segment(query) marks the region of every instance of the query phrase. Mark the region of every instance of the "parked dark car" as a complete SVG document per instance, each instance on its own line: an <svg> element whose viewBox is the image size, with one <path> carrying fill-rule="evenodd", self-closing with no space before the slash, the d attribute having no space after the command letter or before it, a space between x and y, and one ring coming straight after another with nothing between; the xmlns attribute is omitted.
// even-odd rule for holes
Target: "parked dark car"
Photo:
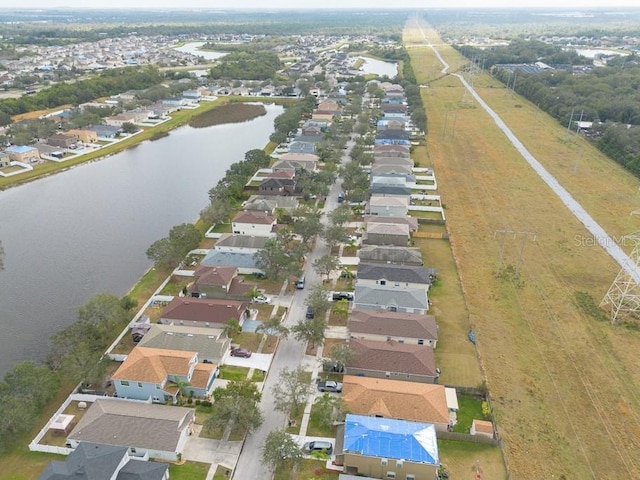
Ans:
<svg viewBox="0 0 640 480"><path fill-rule="evenodd" d="M332 297L333 301L338 301L344 299L349 300L347 301L352 301L354 300L354 296L353 292L333 292L333 293Z"/></svg>
<svg viewBox="0 0 640 480"><path fill-rule="evenodd" d="M332 381L324 381L317 384L318 391L323 392L331 392L338 393L342 392L343 383Z"/></svg>
<svg viewBox="0 0 640 480"><path fill-rule="evenodd" d="M243 348L233 348L231 351L231 356L238 357L247 358L251 357L252 353L251 350L250 350Z"/></svg>
<svg viewBox="0 0 640 480"><path fill-rule="evenodd" d="M313 310L311 306L309 306L307 307L306 316L305 314L306 319L313 319L315 315Z"/></svg>

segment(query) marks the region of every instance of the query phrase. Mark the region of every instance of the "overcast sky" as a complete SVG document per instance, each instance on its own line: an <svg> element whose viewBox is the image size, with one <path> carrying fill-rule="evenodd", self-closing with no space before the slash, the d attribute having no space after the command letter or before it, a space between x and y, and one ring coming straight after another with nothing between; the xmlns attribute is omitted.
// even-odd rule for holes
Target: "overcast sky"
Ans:
<svg viewBox="0 0 640 480"><path fill-rule="evenodd" d="M80 0L3 0L0 8L52 8L56 7L95 8L137 8L142 9L165 8L217 8L221 9L240 8L264 9L285 8L295 9L308 8L332 9L337 8L358 8L362 9L381 8L412 8L421 9L433 7L448 7L452 8L469 7L479 8L484 7L555 7L570 8L630 6L636 7L640 4L638 0L518 0L402 0L327 0L306 2L299 0L241 0L234 2L214 0Z"/></svg>

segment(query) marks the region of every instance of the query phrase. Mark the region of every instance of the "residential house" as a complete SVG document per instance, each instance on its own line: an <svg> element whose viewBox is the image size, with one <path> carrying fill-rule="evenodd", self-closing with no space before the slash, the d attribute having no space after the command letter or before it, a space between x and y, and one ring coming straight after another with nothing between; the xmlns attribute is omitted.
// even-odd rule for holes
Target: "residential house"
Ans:
<svg viewBox="0 0 640 480"><path fill-rule="evenodd" d="M194 273L195 281L188 288L189 292L193 297L208 298L223 298L236 299L240 300L246 298L247 294L255 285L245 283L243 278L238 276L238 268L235 266L212 266L200 265Z"/></svg>
<svg viewBox="0 0 640 480"><path fill-rule="evenodd" d="M303 142L295 140L289 144L288 151L289 153L302 154L315 154L316 147L315 143L307 142Z"/></svg>
<svg viewBox="0 0 640 480"><path fill-rule="evenodd" d="M258 266L256 262L255 253L239 251L225 251L219 250L213 247L201 262L201 265L206 266L218 267L225 266L233 266L237 268L239 274L253 274L264 273Z"/></svg>
<svg viewBox="0 0 640 480"><path fill-rule="evenodd" d="M295 177L296 172L295 169L279 169L272 172L260 183L259 190L260 194L265 195L271 195L286 196L293 195L298 192Z"/></svg>
<svg viewBox="0 0 640 480"><path fill-rule="evenodd" d="M90 130L86 129L72 129L65 132L69 135L73 135L80 141L84 143L98 143L98 137L95 131Z"/></svg>
<svg viewBox="0 0 640 480"><path fill-rule="evenodd" d="M456 390L436 384L347 375L343 379L343 386L342 399L348 411L355 414L431 423L435 425L437 431L447 431L450 425L455 425L456 420L457 400Z"/></svg>
<svg viewBox="0 0 640 480"><path fill-rule="evenodd" d="M177 461L181 455L188 438L192 430L195 418L195 410L182 407L150 404L107 397L103 399L97 399L87 410L67 438L67 443L70 448L77 448L81 442L90 442L116 446L128 447L130 452L134 455L169 461Z"/></svg>
<svg viewBox="0 0 640 480"><path fill-rule="evenodd" d="M94 125L87 127L87 131L88 130L94 131L98 138L99 139L113 139L119 135L122 131L121 127L112 126L108 125Z"/></svg>
<svg viewBox="0 0 640 480"><path fill-rule="evenodd" d="M4 151L0 151L0 168L10 166L11 158L10 158L8 153Z"/></svg>
<svg viewBox="0 0 640 480"><path fill-rule="evenodd" d="M391 166L410 167L412 170L414 167L414 162L411 158L407 157L395 156L379 156L374 158L374 162L372 166L380 166L384 165Z"/></svg>
<svg viewBox="0 0 640 480"><path fill-rule="evenodd" d="M396 129L383 129L376 132L376 139L383 139L396 141L399 140L409 141L409 133L403 129L402 130Z"/></svg>
<svg viewBox="0 0 640 480"><path fill-rule="evenodd" d="M374 158L378 156L387 157L403 157L410 158L410 147L405 145L374 145L373 151L374 155Z"/></svg>
<svg viewBox="0 0 640 480"><path fill-rule="evenodd" d="M407 246L410 239L410 231L408 225L387 223L369 222L362 237L362 243L368 245L384 245Z"/></svg>
<svg viewBox="0 0 640 480"><path fill-rule="evenodd" d="M225 332L224 328L212 328L190 327L171 325L153 324L139 342L139 346L148 348L197 352L199 362L219 365L226 356L229 350L231 341Z"/></svg>
<svg viewBox="0 0 640 480"><path fill-rule="evenodd" d="M38 478L38 480L97 480L101 479L118 480L169 480L169 463L149 462L142 458L130 455L128 446L116 446L86 442L80 442L64 461L52 460Z"/></svg>
<svg viewBox="0 0 640 480"><path fill-rule="evenodd" d="M407 162L407 164L399 165L379 163L375 163L371 166L370 170L371 176L391 175L400 176L404 177L407 181L411 181L415 182L415 176L413 173L413 166Z"/></svg>
<svg viewBox="0 0 640 480"><path fill-rule="evenodd" d="M366 475L381 479L425 480L437 479L440 464L435 426L431 424L384 418L378 418L347 414L345 423L339 427L340 449L336 449L336 464L344 466L344 472L350 474Z"/></svg>
<svg viewBox="0 0 640 480"><path fill-rule="evenodd" d="M371 175L370 184L370 193L373 195L383 195L387 196L391 195L410 196L411 194L411 187L408 183L406 176L382 175ZM415 177L412 178L415 184Z"/></svg>
<svg viewBox="0 0 640 480"><path fill-rule="evenodd" d="M393 119L385 118L378 120L376 127L377 132L388 130L404 130L406 124L404 120L399 118Z"/></svg>
<svg viewBox="0 0 640 480"><path fill-rule="evenodd" d="M394 285L395 287L418 288L425 287L429 288L437 272L433 269L426 268L422 266L399 265L360 262L358 266L357 273L358 283L362 285Z"/></svg>
<svg viewBox="0 0 640 480"><path fill-rule="evenodd" d="M65 154L64 149L60 147L56 147L43 143L38 142L34 145L38 150L41 159L58 160L64 158Z"/></svg>
<svg viewBox="0 0 640 480"><path fill-rule="evenodd" d="M217 240L213 248L215 251L234 253L246 253L252 255L264 248L265 244L269 239L269 237L261 236L236 235L228 233L225 233Z"/></svg>
<svg viewBox="0 0 640 480"><path fill-rule="evenodd" d="M401 145L410 146L410 142L408 139L394 138L379 138L377 136L373 143L376 145Z"/></svg>
<svg viewBox="0 0 640 480"><path fill-rule="evenodd" d="M77 145L77 139L74 135L66 134L55 134L50 136L47 140L47 144L56 147L67 149L75 149Z"/></svg>
<svg viewBox="0 0 640 480"><path fill-rule="evenodd" d="M422 254L420 249L416 247L396 247L390 246L364 245L359 249L357 254L361 261L398 264L415 265L423 265Z"/></svg>
<svg viewBox="0 0 640 480"><path fill-rule="evenodd" d="M354 309L349 313L348 326L351 338L381 342L392 341L402 344L426 345L435 348L438 340L438 328L434 316L396 312L391 312L384 310L366 310Z"/></svg>
<svg viewBox="0 0 640 480"><path fill-rule="evenodd" d="M349 349L354 355L348 362L345 370L347 374L352 375L425 383L435 383L439 376L432 347L414 344L399 343L391 340L383 342L357 339L349 339Z"/></svg>
<svg viewBox="0 0 640 480"><path fill-rule="evenodd" d="M429 308L429 302L427 296L427 290L426 286L415 288L406 288L396 287L392 285L364 285L356 282L354 303L352 308L358 308L370 310L387 310L392 312L396 312L426 314Z"/></svg>
<svg viewBox="0 0 640 480"><path fill-rule="evenodd" d="M408 196L395 195L391 196L377 195L372 195L369 200L367 205L366 212L371 215L377 215L397 217L407 217L408 209L410 202L410 197Z"/></svg>
<svg viewBox="0 0 640 480"><path fill-rule="evenodd" d="M41 160L39 152L37 148L30 146L21 145L17 146L11 146L6 149L6 152L11 160L12 161L19 162L27 164L31 164L40 162Z"/></svg>
<svg viewBox="0 0 640 480"><path fill-rule="evenodd" d="M249 304L245 301L221 299L207 299L183 297L175 297L163 311L160 316L158 323L169 325L177 325L207 327L218 328L224 328L230 319L236 320L241 325L248 318L249 314L248 308Z"/></svg>
<svg viewBox="0 0 640 480"><path fill-rule="evenodd" d="M256 211L240 211L232 218L232 231L234 235L241 235L256 236L271 237L275 236L276 218L273 216L267 213Z"/></svg>
<svg viewBox="0 0 640 480"><path fill-rule="evenodd" d="M274 172L281 170L294 170L298 174L303 171L309 172L313 172L317 170L317 159L283 159L282 157L271 166ZM288 154L286 155L305 157L307 156L312 157L316 157L315 155L307 154Z"/></svg>
<svg viewBox="0 0 640 480"><path fill-rule="evenodd" d="M169 401L176 403L179 394L201 397L209 397L213 389L213 383L218 373L218 365L199 363L197 352L151 348L136 346L112 376L113 381L118 397L145 400L151 399L156 403L163 403Z"/></svg>
<svg viewBox="0 0 640 480"><path fill-rule="evenodd" d="M267 195L251 195L243 206L243 210L255 210L267 212L274 216L276 209L283 210L290 213L298 207L298 199L294 197L277 196Z"/></svg>
<svg viewBox="0 0 640 480"><path fill-rule="evenodd" d="M391 217L376 215L364 215L363 219L365 226L365 230L368 223L383 223L390 224L407 225L410 232L414 232L418 230L419 226L417 218L411 217Z"/></svg>

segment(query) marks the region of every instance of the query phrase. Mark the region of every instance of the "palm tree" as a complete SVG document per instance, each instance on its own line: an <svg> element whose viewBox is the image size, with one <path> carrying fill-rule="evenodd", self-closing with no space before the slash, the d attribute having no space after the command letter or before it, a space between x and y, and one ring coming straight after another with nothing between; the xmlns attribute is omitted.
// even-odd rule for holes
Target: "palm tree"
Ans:
<svg viewBox="0 0 640 480"><path fill-rule="evenodd" d="M242 328L237 319L232 318L227 321L224 331L229 338L233 340L238 334L242 332Z"/></svg>

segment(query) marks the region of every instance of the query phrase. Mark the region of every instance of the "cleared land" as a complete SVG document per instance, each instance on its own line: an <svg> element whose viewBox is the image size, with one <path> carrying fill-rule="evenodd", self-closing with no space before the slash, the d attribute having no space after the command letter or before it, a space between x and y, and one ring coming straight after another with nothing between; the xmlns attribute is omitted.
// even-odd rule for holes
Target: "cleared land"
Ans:
<svg viewBox="0 0 640 480"><path fill-rule="evenodd" d="M598 302L612 281L619 268L602 249L579 240L588 237L586 230L524 161L483 110L474 105L457 79L439 73L441 66L414 23L408 25L405 37L419 83L428 85L422 92L429 119L428 150L438 176L440 193L447 205L448 229L470 315L477 335L478 348L513 478L640 478L640 374L635 367L639 331L593 320L574 301L576 291L589 292ZM475 79L475 87L535 155L611 235L633 230L625 227L639 182L589 146L575 147L575 141L565 141L566 130L518 97L508 98L503 88L481 75ZM443 44L435 32L422 24L424 33L448 62L453 73L465 62L453 49ZM520 268L520 284L494 276L502 256L502 264ZM536 233L535 242L530 235L505 236L494 233L499 229ZM583 148L575 176L576 148Z"/></svg>

